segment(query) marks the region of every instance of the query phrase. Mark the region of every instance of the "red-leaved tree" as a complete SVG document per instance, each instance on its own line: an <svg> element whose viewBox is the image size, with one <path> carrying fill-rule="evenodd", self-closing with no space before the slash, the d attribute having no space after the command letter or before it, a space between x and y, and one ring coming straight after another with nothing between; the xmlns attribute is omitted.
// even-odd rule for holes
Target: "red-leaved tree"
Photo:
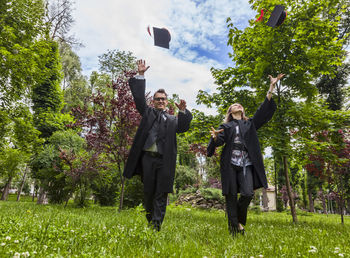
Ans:
<svg viewBox="0 0 350 258"><path fill-rule="evenodd" d="M141 117L137 110L128 83L128 79L135 74L132 72L125 72L124 76L119 78L110 85L105 86L109 89L110 94L98 92L87 99L84 108L77 107L71 111L77 121L71 126L75 128L81 128L81 133L87 142L87 149L96 155L103 156L107 167L111 167L117 171L118 183L120 187L120 196L119 211L123 206L125 180L123 176L123 169L128 157L129 149L132 143L134 135L141 119ZM94 156L95 160L99 160Z"/></svg>

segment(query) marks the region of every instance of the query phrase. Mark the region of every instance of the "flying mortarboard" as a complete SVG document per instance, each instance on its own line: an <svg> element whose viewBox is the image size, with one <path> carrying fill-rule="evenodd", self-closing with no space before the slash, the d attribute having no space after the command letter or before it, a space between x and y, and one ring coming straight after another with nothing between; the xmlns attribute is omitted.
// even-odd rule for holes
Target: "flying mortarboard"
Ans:
<svg viewBox="0 0 350 258"><path fill-rule="evenodd" d="M285 7L281 5L276 5L273 11L272 12L270 17L267 23L265 24L267 25L274 28L275 27L277 27L283 23L287 15L287 12L284 11Z"/></svg>
<svg viewBox="0 0 350 258"><path fill-rule="evenodd" d="M153 27L154 43L155 46L159 46L160 47L169 49L169 43L171 39L171 38L170 34L168 30L164 28L159 28ZM149 25L147 29L151 37L151 35Z"/></svg>

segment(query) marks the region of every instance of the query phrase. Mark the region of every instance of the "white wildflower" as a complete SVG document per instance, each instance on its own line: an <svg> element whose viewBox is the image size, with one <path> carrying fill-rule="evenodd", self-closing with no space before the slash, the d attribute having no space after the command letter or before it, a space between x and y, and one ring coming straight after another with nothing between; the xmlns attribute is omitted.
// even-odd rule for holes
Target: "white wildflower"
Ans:
<svg viewBox="0 0 350 258"><path fill-rule="evenodd" d="M264 256L260 254L261 255L258 255L259 258L263 258Z"/></svg>
<svg viewBox="0 0 350 258"><path fill-rule="evenodd" d="M74 232L73 228L72 230L69 231L73 233L74 233Z"/></svg>
<svg viewBox="0 0 350 258"><path fill-rule="evenodd" d="M17 243L15 244L19 243L19 240L14 240L14 243Z"/></svg>
<svg viewBox="0 0 350 258"><path fill-rule="evenodd" d="M28 251L25 252L24 253L23 251L22 256L26 257L30 256L30 255Z"/></svg>
<svg viewBox="0 0 350 258"><path fill-rule="evenodd" d="M43 244L43 248L46 249L49 247L45 245L44 246Z"/></svg>
<svg viewBox="0 0 350 258"><path fill-rule="evenodd" d="M6 236L5 240L6 239L7 240L11 240L11 237L10 236Z"/></svg>
<svg viewBox="0 0 350 258"><path fill-rule="evenodd" d="M13 257L14 258L19 258L20 257L20 253L16 252Z"/></svg>
<svg viewBox="0 0 350 258"><path fill-rule="evenodd" d="M335 249L334 253L339 253L340 252L340 248L339 247L335 247Z"/></svg>
<svg viewBox="0 0 350 258"><path fill-rule="evenodd" d="M1 246L5 246L6 244L5 243L1 243Z"/></svg>
<svg viewBox="0 0 350 258"><path fill-rule="evenodd" d="M337 254L341 257L344 257L344 254L341 253Z"/></svg>

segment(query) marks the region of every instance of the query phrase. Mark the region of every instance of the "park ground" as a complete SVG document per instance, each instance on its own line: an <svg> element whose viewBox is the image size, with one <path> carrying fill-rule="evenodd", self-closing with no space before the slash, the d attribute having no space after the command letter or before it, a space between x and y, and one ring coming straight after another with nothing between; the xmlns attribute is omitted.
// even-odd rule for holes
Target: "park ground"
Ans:
<svg viewBox="0 0 350 258"><path fill-rule="evenodd" d="M298 223L293 224L290 212L271 212L249 211L246 235L233 238L228 234L225 212L218 210L204 210L183 206L169 205L161 232L155 232L147 226L142 206L118 212L115 207L103 207L91 205L87 208L75 208L69 205L65 208L61 205L38 205L29 201L16 202L11 200L6 202L0 202L0 257L177 257L350 257L350 217L346 216L344 225L340 224L340 215L330 215L314 214L298 211Z"/></svg>

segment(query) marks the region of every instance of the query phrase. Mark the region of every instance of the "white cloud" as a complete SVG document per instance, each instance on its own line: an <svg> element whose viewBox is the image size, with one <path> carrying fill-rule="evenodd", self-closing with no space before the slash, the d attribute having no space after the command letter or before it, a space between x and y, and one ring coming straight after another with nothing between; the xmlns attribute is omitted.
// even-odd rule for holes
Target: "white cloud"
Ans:
<svg viewBox="0 0 350 258"><path fill-rule="evenodd" d="M148 90L153 91L159 88L165 88L169 94L177 93L181 98L186 99L190 108L197 108L208 113L214 114L215 110L196 105L195 99L199 89L209 89L213 92L216 87L210 72L210 67L225 67L224 63L214 58L226 43L227 30L226 25L226 18L230 16L235 25L239 26L248 22L252 15L247 0L209 0L205 1L175 0L99 0L76 0L75 18L76 22L73 31L78 39L82 41L85 47L78 50L83 66L84 74L89 76L92 70L98 70L98 56L104 53L109 49L116 49L130 51L138 58L145 59L151 67L146 73ZM146 29L148 25L156 27L167 27L171 33L172 39L170 43L170 50L163 49L153 46L153 40L148 34Z"/></svg>

